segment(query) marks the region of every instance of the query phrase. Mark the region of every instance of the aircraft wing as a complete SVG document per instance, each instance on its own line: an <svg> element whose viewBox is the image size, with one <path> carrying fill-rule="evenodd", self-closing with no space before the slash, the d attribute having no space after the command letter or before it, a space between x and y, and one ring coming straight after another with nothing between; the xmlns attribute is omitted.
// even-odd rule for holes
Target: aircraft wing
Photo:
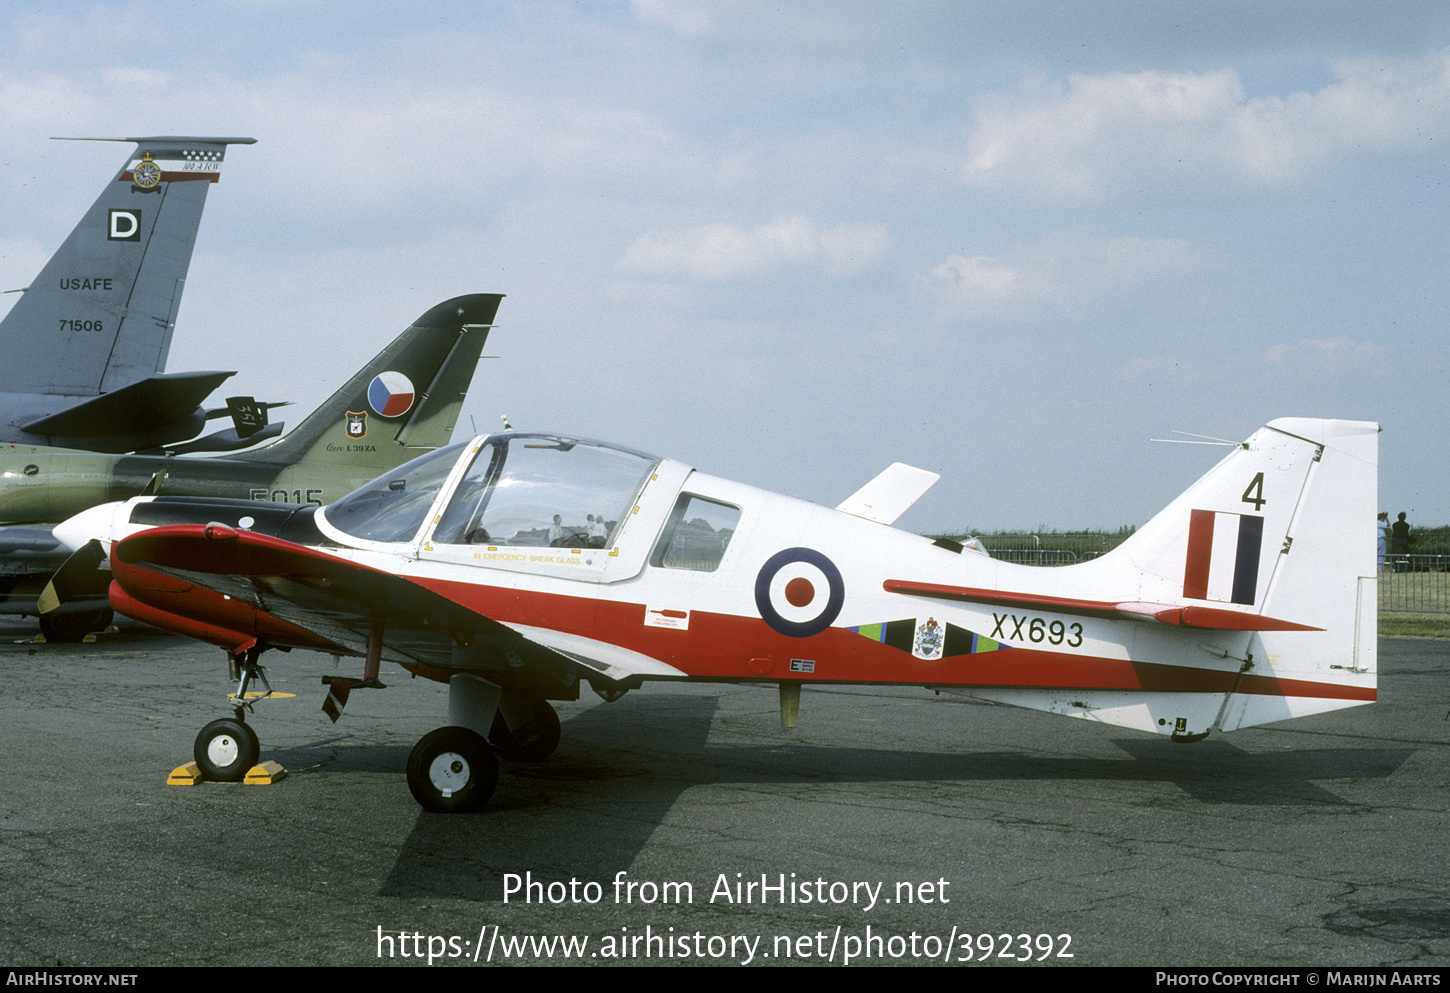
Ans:
<svg viewBox="0 0 1450 993"><path fill-rule="evenodd" d="M225 595L356 655L366 656L370 631L376 619L383 620L382 658L435 670L478 671L505 670L574 672L577 665L615 681L642 674L671 675L681 674L646 657L598 659L592 643L554 645L556 632L517 629L498 622L406 578L284 540L219 524L170 526L143 531L115 544L112 559L167 575ZM243 645L252 635L238 629L236 644ZM317 649L316 640L297 644Z"/></svg>

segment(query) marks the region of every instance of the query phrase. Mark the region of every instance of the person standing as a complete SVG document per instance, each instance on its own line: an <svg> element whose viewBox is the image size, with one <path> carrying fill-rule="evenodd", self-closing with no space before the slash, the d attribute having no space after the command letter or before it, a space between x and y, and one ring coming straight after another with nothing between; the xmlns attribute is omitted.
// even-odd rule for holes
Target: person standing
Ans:
<svg viewBox="0 0 1450 993"><path fill-rule="evenodd" d="M1412 540L1410 532L1410 526L1406 520L1406 512L1399 512L1397 521L1391 527L1392 537L1391 552L1398 555L1408 553Z"/></svg>
<svg viewBox="0 0 1450 993"><path fill-rule="evenodd" d="M1410 566L1407 557L1414 540L1410 533L1410 525L1406 522L1406 512L1400 512L1397 520L1391 527L1391 554L1396 560L1395 565L1396 571L1407 571Z"/></svg>

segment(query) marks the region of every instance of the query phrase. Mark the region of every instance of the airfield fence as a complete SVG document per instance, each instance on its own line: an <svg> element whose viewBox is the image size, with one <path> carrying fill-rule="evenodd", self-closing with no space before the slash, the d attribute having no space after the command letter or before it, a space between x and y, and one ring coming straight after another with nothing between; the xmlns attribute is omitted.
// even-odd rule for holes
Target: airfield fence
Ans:
<svg viewBox="0 0 1450 993"><path fill-rule="evenodd" d="M1378 584L1379 610L1388 612L1450 613L1450 555L1412 555L1387 555L1379 571Z"/></svg>
<svg viewBox="0 0 1450 993"><path fill-rule="evenodd" d="M1415 554L1385 554L1378 570L1378 607L1384 612L1450 613L1450 532L1425 532L1416 535ZM1105 554L1126 540L1130 533L1083 533L1010 533L946 536L959 541L976 538L994 558L1019 564L1048 567L1074 564Z"/></svg>
<svg viewBox="0 0 1450 993"><path fill-rule="evenodd" d="M1007 533L949 536L952 540L963 541L974 539L980 542L994 558L1019 564L1039 566L1059 566L1072 564L1100 556L1123 542L1132 533L1058 532L1054 533Z"/></svg>

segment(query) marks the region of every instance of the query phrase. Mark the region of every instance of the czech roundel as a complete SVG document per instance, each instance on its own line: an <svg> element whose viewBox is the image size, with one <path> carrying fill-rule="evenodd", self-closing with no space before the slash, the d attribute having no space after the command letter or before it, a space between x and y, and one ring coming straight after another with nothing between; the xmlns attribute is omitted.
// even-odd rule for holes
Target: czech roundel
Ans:
<svg viewBox="0 0 1450 993"><path fill-rule="evenodd" d="M808 637L826 630L838 616L844 601L844 585L839 570L826 556L812 549L798 547L784 550L771 557L758 573L755 588L756 605L762 617L772 629L792 637Z"/></svg>
<svg viewBox="0 0 1450 993"><path fill-rule="evenodd" d="M395 418L407 413L414 403L415 395L413 384L404 374L394 371L387 371L376 376L368 388L368 402L373 411L382 417Z"/></svg>

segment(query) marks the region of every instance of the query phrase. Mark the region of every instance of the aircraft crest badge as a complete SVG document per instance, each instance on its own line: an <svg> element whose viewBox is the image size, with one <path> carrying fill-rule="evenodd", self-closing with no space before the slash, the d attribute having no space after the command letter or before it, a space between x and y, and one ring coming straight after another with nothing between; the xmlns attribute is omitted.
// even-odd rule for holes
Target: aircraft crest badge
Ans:
<svg viewBox="0 0 1450 993"><path fill-rule="evenodd" d="M162 178L162 172L160 166L155 162L151 151L146 151L139 162L132 169L132 176L133 188L145 192L150 192L158 186Z"/></svg>
<svg viewBox="0 0 1450 993"><path fill-rule="evenodd" d="M935 619L929 617L926 622L917 627L913 647L913 653L916 657L926 660L934 660L942 658L945 631Z"/></svg>

